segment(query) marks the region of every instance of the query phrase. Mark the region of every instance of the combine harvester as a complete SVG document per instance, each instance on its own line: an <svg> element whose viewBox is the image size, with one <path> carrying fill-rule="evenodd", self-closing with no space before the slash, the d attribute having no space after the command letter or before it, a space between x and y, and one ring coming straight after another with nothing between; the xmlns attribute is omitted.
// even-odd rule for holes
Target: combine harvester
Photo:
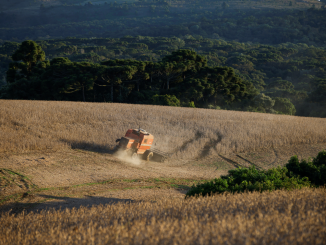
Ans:
<svg viewBox="0 0 326 245"><path fill-rule="evenodd" d="M139 128L140 129L130 129L126 132L125 136L120 139L115 140L118 144L116 148L117 151L125 151L133 159L138 158L136 157L141 156L143 160L152 161L163 162L171 155L156 149L151 148L154 140L154 136L143 129Z"/></svg>

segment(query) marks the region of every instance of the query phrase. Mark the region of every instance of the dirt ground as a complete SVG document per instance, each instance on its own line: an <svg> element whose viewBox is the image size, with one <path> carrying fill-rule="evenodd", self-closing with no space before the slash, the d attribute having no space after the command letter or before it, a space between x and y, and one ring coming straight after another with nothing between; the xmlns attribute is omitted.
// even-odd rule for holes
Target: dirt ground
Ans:
<svg viewBox="0 0 326 245"><path fill-rule="evenodd" d="M154 202L160 198L168 196L172 198L184 198L187 191L192 185L204 180L216 178L227 173L227 171L239 166L246 167L253 165L261 169L268 169L273 167L285 165L291 156L296 155L301 159L307 159L315 156L322 150L326 149L326 144L318 144L314 145L297 145L279 148L263 149L259 151L225 155L208 156L202 160L194 159L190 161L176 161L170 159L163 163L142 161L132 162L126 162L107 152L96 152L74 149L61 152L38 152L19 154L0 154L0 213L6 211L19 212L23 210L34 211L52 208L69 208L121 202L128 202L147 201Z"/></svg>

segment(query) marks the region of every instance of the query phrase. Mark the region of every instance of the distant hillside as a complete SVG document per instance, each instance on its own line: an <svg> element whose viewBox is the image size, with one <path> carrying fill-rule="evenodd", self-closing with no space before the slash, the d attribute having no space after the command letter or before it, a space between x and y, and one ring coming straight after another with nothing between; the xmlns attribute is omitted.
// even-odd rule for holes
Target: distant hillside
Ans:
<svg viewBox="0 0 326 245"><path fill-rule="evenodd" d="M118 38L128 35L136 36L169 37L183 37L187 35L194 35L206 38L222 38L229 41L251 42L269 44L278 44L287 42L311 44L323 47L325 38L326 11L321 2L293 1L211 1L207 0L201 1L133 1L129 2L123 1L112 1L88 2L72 1L66 1L42 2L24 3L21 8L4 11L0 16L0 39L5 40L47 39L51 38L76 37L113 37Z"/></svg>

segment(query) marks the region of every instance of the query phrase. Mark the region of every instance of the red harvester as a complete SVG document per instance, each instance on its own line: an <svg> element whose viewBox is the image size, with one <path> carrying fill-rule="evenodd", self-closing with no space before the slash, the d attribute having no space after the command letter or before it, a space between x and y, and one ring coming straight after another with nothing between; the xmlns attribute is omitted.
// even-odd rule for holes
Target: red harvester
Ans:
<svg viewBox="0 0 326 245"><path fill-rule="evenodd" d="M117 150L121 150L126 151L129 156L133 159L139 156L148 161L151 160L155 161L164 162L169 155L167 153L151 148L154 140L154 136L143 129L139 128L140 129L130 129L126 132L125 136L120 139L117 139L116 142L118 143Z"/></svg>

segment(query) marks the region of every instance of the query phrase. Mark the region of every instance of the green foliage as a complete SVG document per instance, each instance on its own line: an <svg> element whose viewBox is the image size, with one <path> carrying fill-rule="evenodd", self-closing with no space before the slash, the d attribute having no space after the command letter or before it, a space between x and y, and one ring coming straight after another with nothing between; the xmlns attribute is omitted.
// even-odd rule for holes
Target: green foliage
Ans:
<svg viewBox="0 0 326 245"><path fill-rule="evenodd" d="M275 103L275 100L274 100L268 96L267 96L263 93L261 93L254 98L254 102L255 106L257 106L259 110L265 112L269 112L271 110Z"/></svg>
<svg viewBox="0 0 326 245"><path fill-rule="evenodd" d="M12 56L13 53L19 48L20 44L21 43L13 42L6 42L1 46L0 51L0 53L3 54Z"/></svg>
<svg viewBox="0 0 326 245"><path fill-rule="evenodd" d="M275 101L275 105L273 107L274 110L283 114L291 115L295 115L296 111L295 107L291 102L289 99L285 98L275 97L277 98L273 98Z"/></svg>
<svg viewBox="0 0 326 245"><path fill-rule="evenodd" d="M194 102L192 101L188 103L188 107L195 108L196 108Z"/></svg>
<svg viewBox="0 0 326 245"><path fill-rule="evenodd" d="M16 61L21 61L25 63L29 69L33 66L39 61L43 61L45 58L45 54L41 47L35 42L33 41L28 40L23 42L22 43L12 56L13 60Z"/></svg>
<svg viewBox="0 0 326 245"><path fill-rule="evenodd" d="M294 87L292 83L288 81L284 80L283 80L280 78L275 78L277 79L272 79L274 80L270 82L267 86L268 89L272 88L283 89L293 89Z"/></svg>
<svg viewBox="0 0 326 245"><path fill-rule="evenodd" d="M271 191L279 189L287 189L287 190L299 188L306 186L310 186L310 183L307 178L291 177L287 177L288 170L285 168L274 168L266 171L264 170L257 170L254 166L249 168L240 168L233 170L229 170L229 174L205 183L194 186L187 192L186 196L193 196L200 195L204 196L209 195L216 193L221 193L225 192L236 193L248 191L261 191L259 192L267 191Z"/></svg>
<svg viewBox="0 0 326 245"><path fill-rule="evenodd" d="M10 63L9 68L7 72L7 82L12 83L21 79L26 79L30 78L37 69L38 68L42 68L43 65L40 65L40 62L45 60L45 54L41 47L37 43L33 41L24 41L14 53L13 52L12 58L14 62ZM43 64L46 66L46 63ZM39 67L36 66L39 65Z"/></svg>
<svg viewBox="0 0 326 245"><path fill-rule="evenodd" d="M180 102L176 97L175 95L154 95L153 98L153 104L158 105L177 106L180 106Z"/></svg>
<svg viewBox="0 0 326 245"><path fill-rule="evenodd" d="M318 79L314 84L314 88L312 92L309 97L309 101L316 103L321 103L325 105L326 105L326 79Z"/></svg>
<svg viewBox="0 0 326 245"><path fill-rule="evenodd" d="M249 168L240 168L233 170L229 170L228 176L222 176L217 179L193 186L186 194L187 197L192 196L200 195L204 196L219 193L228 192L233 193L249 191L271 191L279 189L287 189L287 190L305 187L316 186L321 186L326 184L326 151L322 151L311 161L302 160L300 163L297 156L293 156L286 165L285 167L279 167L266 170L258 170L253 166Z"/></svg>
<svg viewBox="0 0 326 245"><path fill-rule="evenodd" d="M295 156L291 157L291 158L286 166L289 171L291 176L300 177L308 177L312 184L313 184L317 186L321 186L326 184L326 151L322 151L311 161L302 160L300 163L297 156Z"/></svg>
<svg viewBox="0 0 326 245"><path fill-rule="evenodd" d="M160 62L146 62L128 59L113 59L101 62L101 65L88 62L74 62L65 57L57 57L49 61L35 63L31 62L33 69L24 73L18 72L24 62L18 63L11 63L7 75L8 82L16 84L5 87L7 91L1 91L1 98L14 98L18 99L20 95L27 100L29 95L34 99L41 99L80 100L84 101L93 100L112 101L138 103L150 103L162 105L180 106L180 98L184 104L190 102L189 106L203 107L209 103L215 106L226 104L230 106L248 97L247 87L250 87L250 82L243 81L240 77L236 75L233 69L228 67L208 67L206 58L191 50L176 50L170 55L165 56ZM69 46L59 45L61 49ZM21 86L25 90L19 92Z"/></svg>
<svg viewBox="0 0 326 245"><path fill-rule="evenodd" d="M326 53L325 49L308 46L303 44L293 44L289 43L276 46L235 42L204 38L198 35L177 38L134 36L125 36L121 38L70 38L55 40L45 40L35 42L46 54L49 61L37 61L28 72L26 62L12 62L11 55L22 45L12 42L4 42L0 49L0 79L7 73L6 80L2 78L0 97L5 98L14 98L10 95L27 94L8 92L10 85L6 86L6 82L12 83L24 78L30 81L34 81L42 75L44 87L51 87L54 79L58 74L54 72L52 79L46 69L56 63L78 63L82 62L91 63L95 67L99 62L104 66L116 66L121 68L118 79L108 79L108 72L104 73L97 68L98 75L90 90L85 91L85 101L113 101L129 103L152 103L151 96L166 94L175 95L183 105L193 101L197 108L205 107L209 105L226 109L289 114L293 114L305 116L326 117L325 107L326 103L325 82L326 72L323 64ZM40 94L36 97L40 99L51 99L58 98L66 100L77 100L76 92L59 97ZM255 97L261 93L275 101L275 105L271 107L267 104L268 100L258 101L260 96ZM43 91L36 88L31 88L34 92ZM288 99L276 102L276 98ZM128 71L129 75L123 76L124 72ZM114 74L114 68L109 72ZM189 27L195 24L190 22Z"/></svg>
<svg viewBox="0 0 326 245"><path fill-rule="evenodd" d="M307 7L287 6L294 2L287 2L283 7L277 6L274 10L271 4L267 9L263 0L256 4L254 9L249 6L253 2L247 1L186 1L178 4L174 3L168 8L169 3L161 1L134 1L127 3L117 2L108 4L90 3L82 4L85 6L71 5L82 0L66 0L64 6L55 6L43 8L40 14L27 18L23 14L4 12L0 17L0 26L1 30L0 39L5 40L15 40L36 39L61 38L72 36L77 37L120 37L128 35L139 36L166 37L199 36L203 38L214 38L218 37L224 40L232 40L237 39L242 43L249 42L266 44L297 43L303 43L316 46L323 46L326 39L324 29L326 21L325 9L314 8L308 8L308 4L301 3ZM268 55L266 55L266 60L272 60ZM169 8L174 10L169 13Z"/></svg>

